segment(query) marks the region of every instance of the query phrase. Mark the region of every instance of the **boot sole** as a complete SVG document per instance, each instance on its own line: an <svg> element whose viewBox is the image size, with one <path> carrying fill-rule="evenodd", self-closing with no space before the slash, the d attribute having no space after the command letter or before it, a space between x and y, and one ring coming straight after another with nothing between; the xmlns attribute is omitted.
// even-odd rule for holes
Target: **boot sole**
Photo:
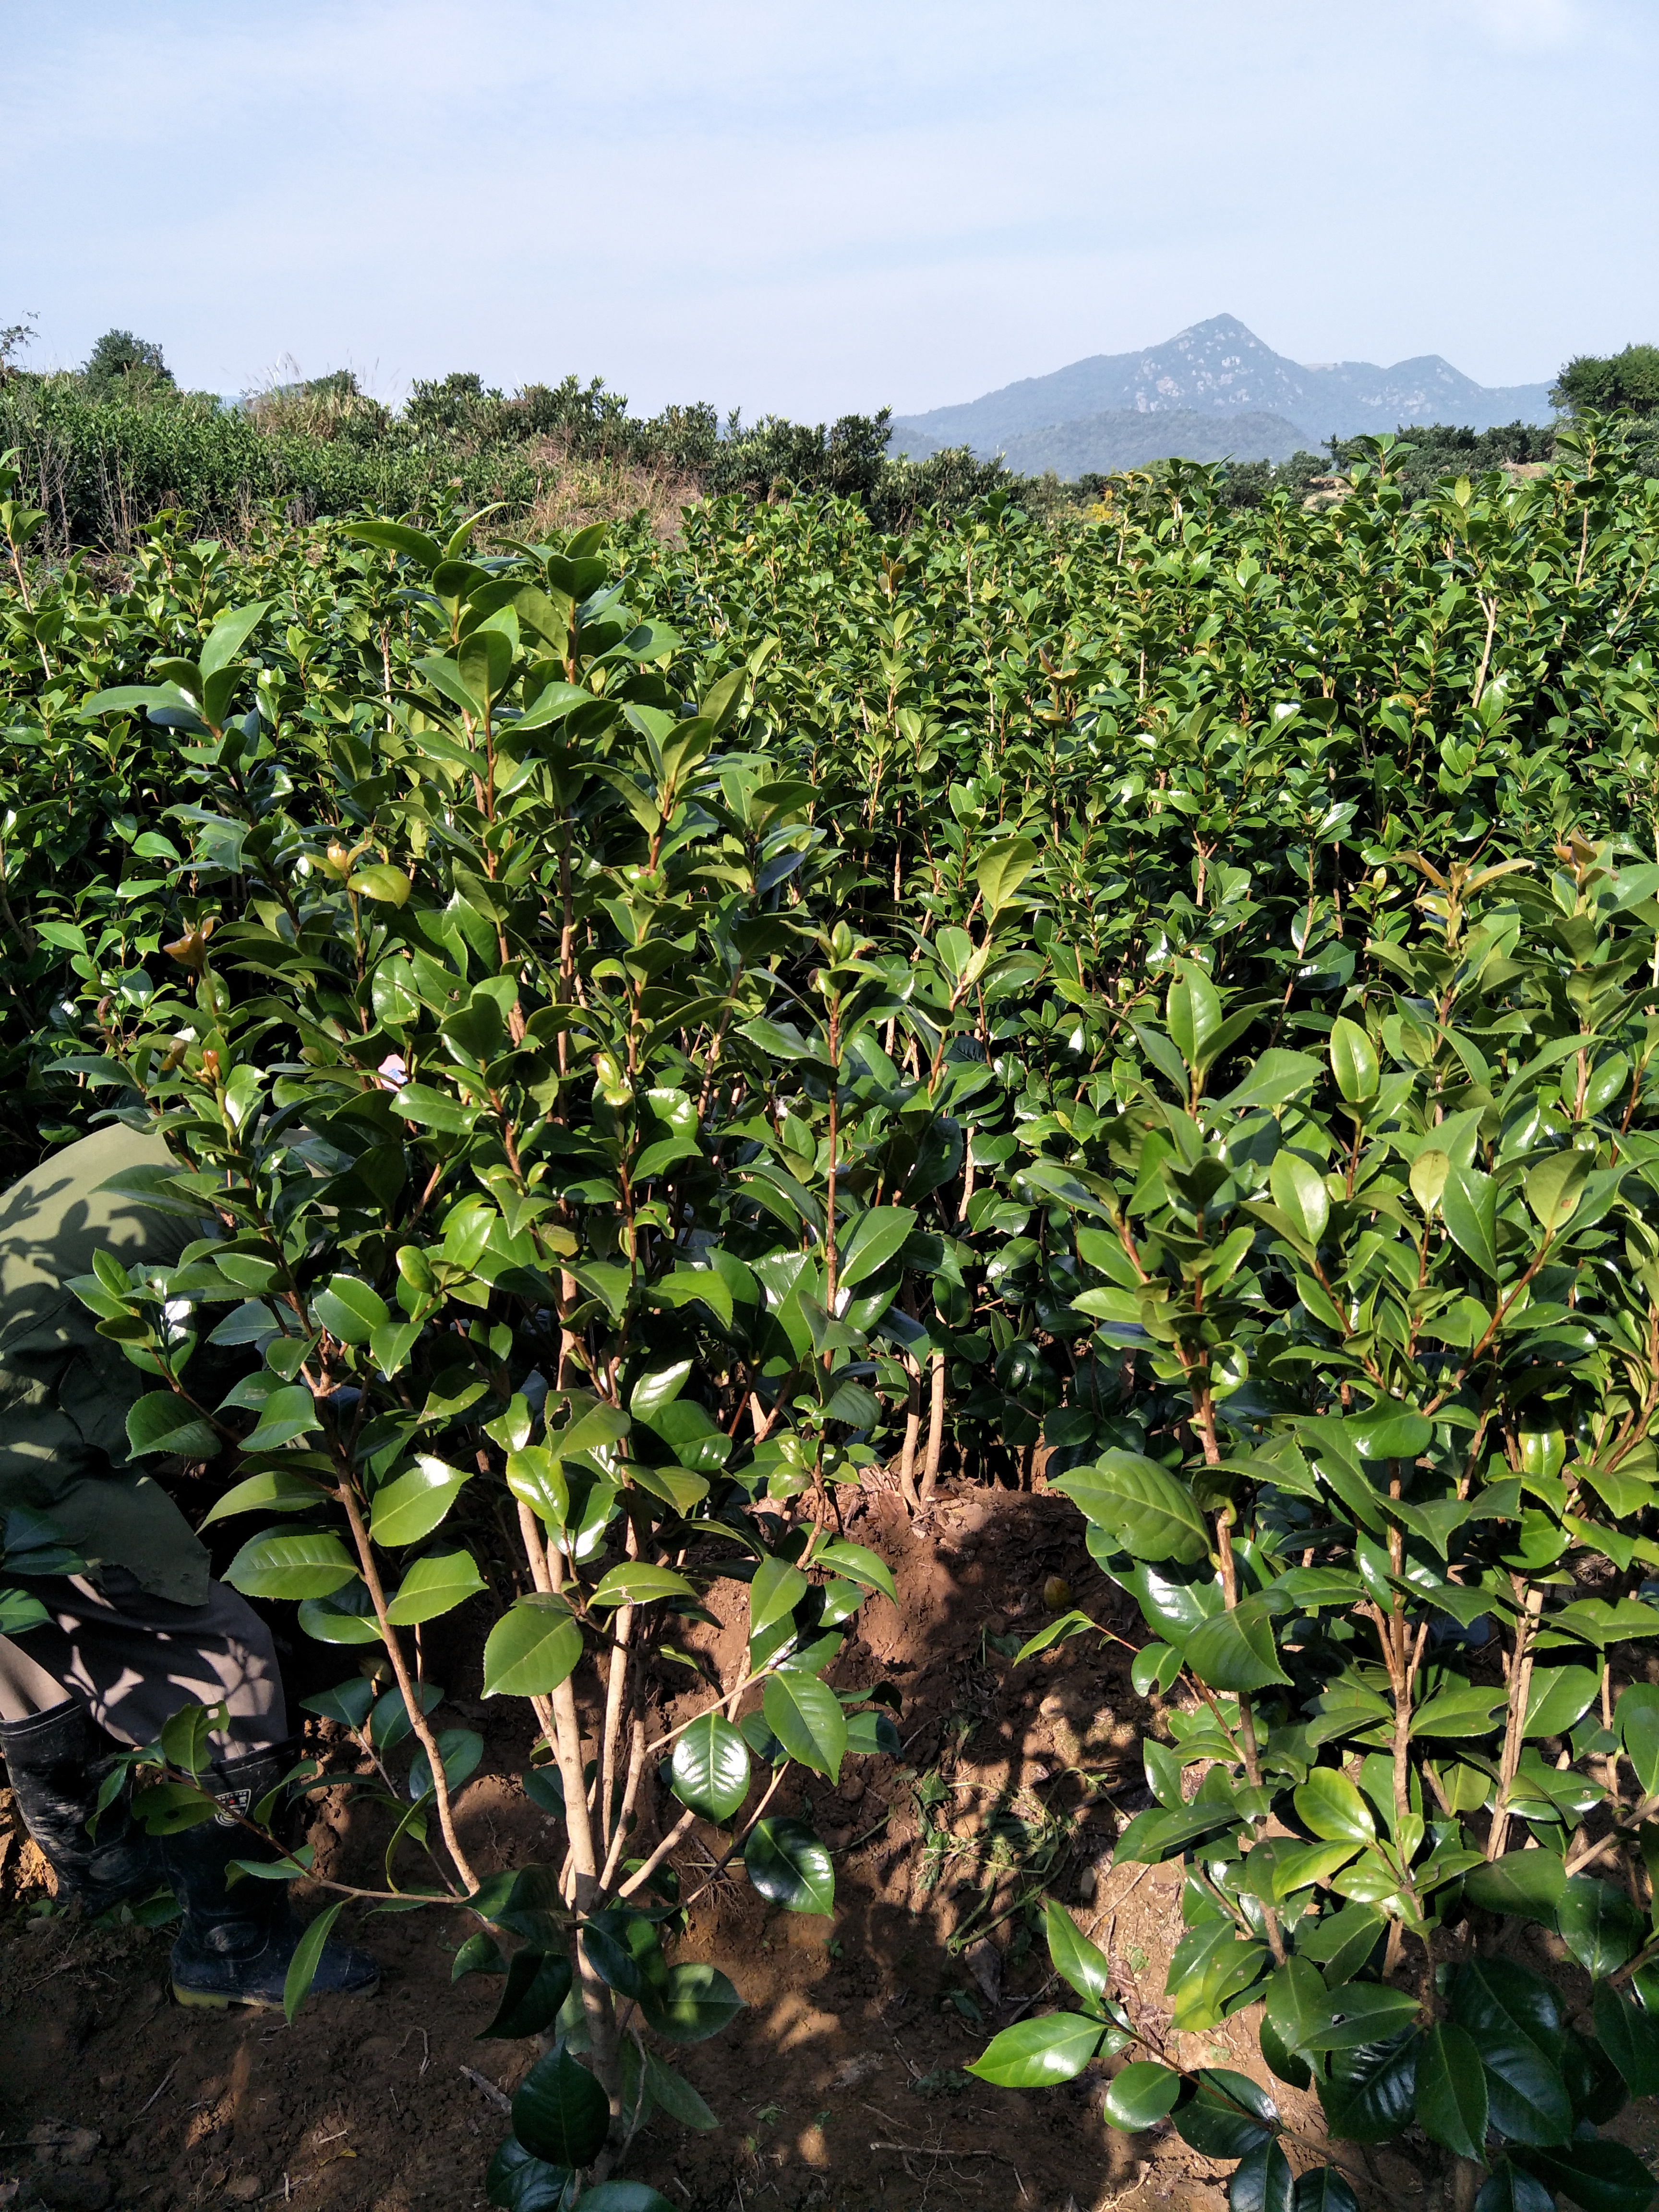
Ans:
<svg viewBox="0 0 1659 2212"><path fill-rule="evenodd" d="M199 2008L226 2009L234 2007L274 2010L283 2010L283 1999L280 1996L219 1994L186 1989L175 1980L171 1984L173 2000L182 2006ZM374 1995L379 1988L378 1975L374 1982L347 1990L325 1991L321 1994L365 1999Z"/></svg>

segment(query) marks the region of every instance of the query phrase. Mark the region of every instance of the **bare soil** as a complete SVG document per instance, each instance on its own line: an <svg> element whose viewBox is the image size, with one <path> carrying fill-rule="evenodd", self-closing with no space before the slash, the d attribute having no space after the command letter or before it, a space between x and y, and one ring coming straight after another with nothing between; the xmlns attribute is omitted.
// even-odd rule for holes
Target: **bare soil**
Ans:
<svg viewBox="0 0 1659 2212"><path fill-rule="evenodd" d="M1134 2138L1109 2130L1100 2113L1101 2071L1032 2095L987 2088L961 2069L1000 2027L1057 2001L1034 1919L1042 1894L1059 1896L1111 1960L1122 2000L1177 2063L1229 2064L1266 2081L1291 2124L1320 2139L1318 2106L1264 2075L1250 2011L1205 2036L1170 2035L1164 1981L1179 1927L1179 1866L1109 1868L1119 1818L1146 1804L1139 1744L1159 1713L1129 1686L1128 1647L1079 1638L1015 1670L1009 1653L1052 1613L1074 1602L1138 1644L1145 1631L1086 1556L1074 1508L1036 1492L958 1486L915 1532L890 1493L861 1497L853 1533L888 1558L900 1596L867 1605L834 1679L895 1684L903 1700L901 1758L848 1760L839 1787L807 1777L804 1795L836 1861L834 1919L769 1909L741 1875L713 1871L724 1839L699 1831L675 1856L691 1919L673 1955L712 1960L733 1978L749 2007L726 2034L672 2056L721 2121L701 2135L655 2114L635 2142L626 2168L693 2212L1018 2208L1018 2212L1221 2211L1223 2169L1190 2151L1166 2124ZM184 2011L167 1994L167 1930L96 1927L48 1906L44 1864L15 1827L0 1843L0 2211L161 2212L282 2202L307 2212L402 2212L483 2207L484 2165L506 2128L505 2100L537 2055L532 2045L475 2039L498 2002L500 1981L478 1974L450 1986L451 1959L472 1923L447 1911L359 1917L350 1931L380 1956L382 1987L370 2002L313 2001L291 2029L270 2014ZM483 1864L527 1863L552 1855L555 1838L518 1783L529 1747L498 1711L463 1694L477 1678L477 1625L462 1625L431 1670L454 1689L438 1720L481 1727L489 1752L460 1801L464 1840ZM371 1819L330 1806L312 1828L319 1871L374 1881L380 1847ZM742 1670L742 1591L717 1585L700 1654L730 1684ZM1419 2178L1405 2160L1371 2160L1340 2147L1364 2205L1421 2203ZM336 1679L340 1656L300 1645L287 1661L295 1697ZM695 1708L687 1674L664 1667L660 1705L671 1723ZM1637 2107L1618 2130L1645 2154L1656 2139L1651 2114Z"/></svg>

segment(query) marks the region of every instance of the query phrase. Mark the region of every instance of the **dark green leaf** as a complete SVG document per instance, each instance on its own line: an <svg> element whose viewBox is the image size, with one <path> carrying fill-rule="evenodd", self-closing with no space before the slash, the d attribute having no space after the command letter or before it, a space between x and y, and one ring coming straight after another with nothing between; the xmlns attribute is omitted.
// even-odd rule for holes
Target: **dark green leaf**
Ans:
<svg viewBox="0 0 1659 2212"><path fill-rule="evenodd" d="M1554 2212L1554 2197L1542 2183L1507 2159L1496 2166L1475 2198L1474 2212Z"/></svg>
<svg viewBox="0 0 1659 2212"><path fill-rule="evenodd" d="M1097 1948L1081 1933L1065 1906L1052 1899L1046 1904L1044 1926L1053 1969L1085 2000L1097 2004L1110 1990L1109 1963Z"/></svg>
<svg viewBox="0 0 1659 2212"><path fill-rule="evenodd" d="M1649 1934L1645 1920L1637 1913L1626 1893L1601 1880L1582 1875L1565 1880L1557 1909L1557 1925L1563 1940L1582 1966L1598 1980L1613 1972L1641 1948Z"/></svg>
<svg viewBox="0 0 1659 2212"><path fill-rule="evenodd" d="M672 1966L661 1988L647 1983L640 2002L649 2025L666 2039L681 2045L700 2042L721 2032L744 2007L744 2002L726 1977L714 1967L694 1961Z"/></svg>
<svg viewBox="0 0 1659 2212"><path fill-rule="evenodd" d="M1644 2212L1659 2186L1644 2161L1625 2144L1603 2139L1577 2140L1556 2153L1538 2147L1516 2150L1513 2160L1550 2190L1567 2197L1584 2212Z"/></svg>
<svg viewBox="0 0 1659 2212"><path fill-rule="evenodd" d="M1337 2137L1368 2144L1390 2141L1410 2123L1414 2106L1416 2066L1421 2039L1419 2030L1411 2027L1395 2036L1330 2054L1328 2076L1319 2087L1330 2132Z"/></svg>
<svg viewBox="0 0 1659 2212"><path fill-rule="evenodd" d="M1189 2081L1172 2115L1176 2130L1190 2146L1209 2158L1243 2158L1273 2136L1278 2110L1266 2093L1249 2077L1227 2069L1203 2069Z"/></svg>
<svg viewBox="0 0 1659 2212"><path fill-rule="evenodd" d="M515 2137L532 2154L554 2166L575 2168L591 2162L603 2145L610 2129L610 2102L599 2083L562 2045L538 2060L513 2098L512 2121Z"/></svg>
<svg viewBox="0 0 1659 2212"><path fill-rule="evenodd" d="M1594 2015L1596 2033L1603 2049L1620 2073L1632 2094L1638 2096L1659 2095L1659 2021L1635 2004L1626 1992L1603 1982L1594 1992Z"/></svg>
<svg viewBox="0 0 1659 2212"><path fill-rule="evenodd" d="M1566 1880L1564 1862L1552 1851L1542 1850L1508 1851L1498 1858L1469 1869L1462 1878L1466 1900L1484 1910L1532 1919L1553 1929Z"/></svg>
<svg viewBox="0 0 1659 2212"><path fill-rule="evenodd" d="M1273 1684L1287 1684L1290 1679L1279 1664L1270 1613L1260 1597L1246 1597L1233 1609L1215 1613L1199 1626L1188 1640L1184 1654L1186 1663L1200 1680L1212 1688L1235 1692L1250 1692Z"/></svg>
<svg viewBox="0 0 1659 2212"><path fill-rule="evenodd" d="M514 1954L507 1966L507 1983L495 2014L488 2026L479 2032L479 2039L519 2039L539 2034L551 2026L568 1995L573 1978L569 1959L562 1954L541 1952L527 1946Z"/></svg>
<svg viewBox="0 0 1659 2212"><path fill-rule="evenodd" d="M1376 1839L1375 1820L1359 1792L1346 1778L1329 1768L1316 1768L1295 1792L1296 1812L1313 1834L1322 1840L1365 1844Z"/></svg>
<svg viewBox="0 0 1659 2212"><path fill-rule="evenodd" d="M1556 2001L1547 1984L1510 1960L1486 1957L1460 1966L1452 1981L1451 2014L1476 2042L1487 2075L1491 2124L1512 2142L1534 2145L1566 2142L1574 2125L1570 2098L1556 2063L1561 2049Z"/></svg>
<svg viewBox="0 0 1659 2212"><path fill-rule="evenodd" d="M1297 2048L1313 2054L1371 2045L1406 2027L1416 2016L1419 2003L1412 1994L1377 1984L1350 1982L1331 1990L1308 2008Z"/></svg>
<svg viewBox="0 0 1659 2212"><path fill-rule="evenodd" d="M1427 2030L1419 2052L1416 2087L1416 2119L1425 2134L1459 2156L1475 2160L1484 2160L1488 2115L1488 2094L1479 2048L1468 2032L1450 2022L1438 2022Z"/></svg>
<svg viewBox="0 0 1659 2212"><path fill-rule="evenodd" d="M1358 2212L1358 2200L1349 2182L1335 2167L1325 2166L1305 2172L1297 2181L1292 2212Z"/></svg>
<svg viewBox="0 0 1659 2212"><path fill-rule="evenodd" d="M1277 2137L1260 2144L1240 2160L1230 2181L1227 2201L1231 2212L1292 2212L1295 2198L1295 2181L1289 2161Z"/></svg>

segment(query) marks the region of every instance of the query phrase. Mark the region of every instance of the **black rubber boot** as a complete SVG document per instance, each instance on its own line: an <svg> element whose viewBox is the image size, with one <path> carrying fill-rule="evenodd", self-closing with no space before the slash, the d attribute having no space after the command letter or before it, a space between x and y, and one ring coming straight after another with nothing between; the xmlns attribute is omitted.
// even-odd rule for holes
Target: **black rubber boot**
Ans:
<svg viewBox="0 0 1659 2212"><path fill-rule="evenodd" d="M183 1926L172 1950L173 1995L183 2004L222 2008L232 2004L281 2008L288 1970L304 1929L289 1905L288 1884L245 1875L228 1887L227 1871L232 1860L267 1858L270 1854L231 1814L246 1814L279 1783L289 1765L284 1746L253 1753L215 1767L209 1786L228 1814L161 1839L166 1872L184 1908ZM331 1939L325 1943L311 1987L317 1991L368 1996L378 1984L379 1968L371 1954Z"/></svg>
<svg viewBox="0 0 1659 2212"><path fill-rule="evenodd" d="M81 1699L73 1698L22 1721L0 1723L0 1746L15 1797L26 1827L55 1869L61 1895L76 1899L88 1914L103 1913L131 1897L156 1890L167 1879L155 1839L146 1834L131 1813L127 1788L98 1817L95 1833L88 1833L101 1786L114 1765L114 1747Z"/></svg>

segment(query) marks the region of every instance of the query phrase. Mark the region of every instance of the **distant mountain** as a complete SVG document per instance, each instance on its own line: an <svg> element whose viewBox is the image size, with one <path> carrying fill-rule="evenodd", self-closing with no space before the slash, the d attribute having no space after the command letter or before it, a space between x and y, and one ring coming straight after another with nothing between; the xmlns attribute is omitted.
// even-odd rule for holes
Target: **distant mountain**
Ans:
<svg viewBox="0 0 1659 2212"><path fill-rule="evenodd" d="M1224 413L1196 410L1173 410L1158 413L1114 410L1012 437L1002 449L1008 467L1023 475L1039 475L1052 468L1062 479L1073 479L1088 471L1105 473L1140 467L1173 454L1197 461L1267 459L1279 462L1310 447L1308 439L1294 424L1278 415L1251 410Z"/></svg>
<svg viewBox="0 0 1659 2212"><path fill-rule="evenodd" d="M1301 365L1273 352L1233 316L1211 317L1146 352L1089 357L1045 376L1023 380L972 402L945 406L895 420L891 446L915 454L964 443L983 457L1005 452L1014 466L1013 441L1065 427L1066 448L1085 444L1084 424L1127 415L1170 417L1157 435L1158 458L1178 450L1194 459L1211 457L1168 442L1172 436L1194 437L1194 423L1218 415L1250 418L1254 442L1271 419L1294 431L1293 443L1315 450L1327 439L1438 422L1482 428L1514 420L1547 422L1553 415L1546 384L1485 388L1436 355L1383 367L1361 362Z"/></svg>

